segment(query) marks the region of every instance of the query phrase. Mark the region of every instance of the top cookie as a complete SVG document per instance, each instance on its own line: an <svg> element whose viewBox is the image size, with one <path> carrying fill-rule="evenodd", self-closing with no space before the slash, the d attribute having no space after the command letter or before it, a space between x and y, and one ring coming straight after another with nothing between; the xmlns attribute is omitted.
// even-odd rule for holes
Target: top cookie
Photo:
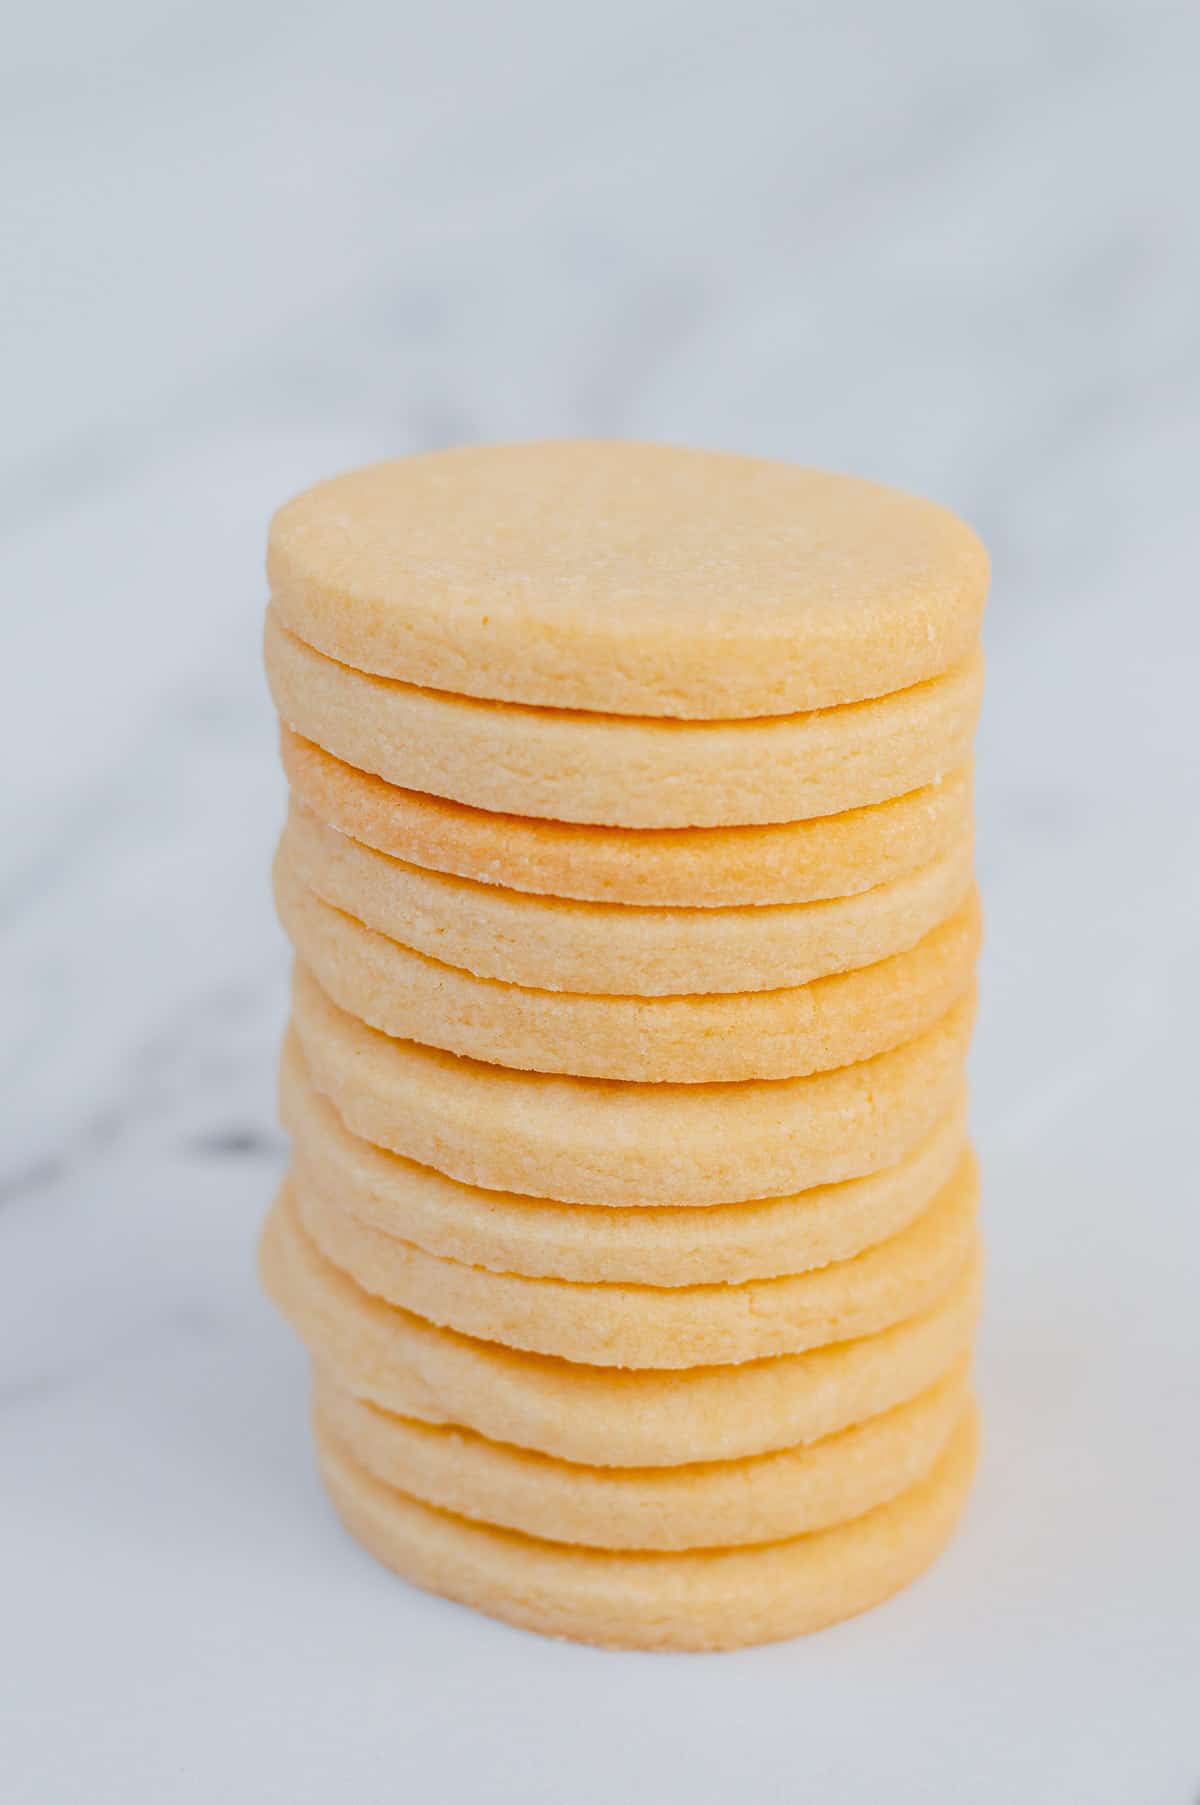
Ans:
<svg viewBox="0 0 1200 1805"><path fill-rule="evenodd" d="M318 484L280 508L269 530L268 575L278 615L295 634L334 659L372 673L473 697L606 713L727 720L799 712L877 696L929 679L965 657L977 636L988 579L987 555L971 530L938 505L877 484L761 459L635 443L568 441L454 449L376 464Z"/></svg>

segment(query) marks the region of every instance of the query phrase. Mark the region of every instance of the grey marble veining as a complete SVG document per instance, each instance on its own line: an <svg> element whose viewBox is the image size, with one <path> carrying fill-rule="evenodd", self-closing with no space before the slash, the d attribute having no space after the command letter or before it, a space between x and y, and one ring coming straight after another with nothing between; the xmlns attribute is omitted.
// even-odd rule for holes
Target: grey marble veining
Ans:
<svg viewBox="0 0 1200 1805"><path fill-rule="evenodd" d="M2 49L0 143L4 699L0 879L4 1007L0 1165L0 1616L0 1710L7 1801L394 1798L715 1801L813 1796L1112 1805L1191 1799L1200 1780L1192 1720L1200 1580L1194 1537L1200 1373L1192 1030L1200 1005L1195 506L1200 370L1195 9L1117 4L720 6L652 0L603 8L120 3L21 14ZM918 1593L817 1642L712 1663L603 1657L522 1637L389 1584L335 1534L307 1469L301 1362L253 1289L254 1230L282 1166L271 1069L286 1005L286 962L265 879L283 794L258 656L264 523L277 501L317 476L376 455L466 440L554 434L636 435L748 449L872 474L944 498L980 526L996 557L978 787L989 942L973 1084L989 1193L990 1305L981 1364L988 1456L967 1531Z"/></svg>

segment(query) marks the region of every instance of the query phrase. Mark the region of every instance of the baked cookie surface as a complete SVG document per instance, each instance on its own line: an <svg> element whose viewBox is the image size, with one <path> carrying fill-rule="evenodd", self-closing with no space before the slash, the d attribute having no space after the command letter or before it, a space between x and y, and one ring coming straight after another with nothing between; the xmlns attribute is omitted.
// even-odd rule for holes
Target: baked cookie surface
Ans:
<svg viewBox="0 0 1200 1805"><path fill-rule="evenodd" d="M314 1386L314 1419L376 1478L418 1500L466 1518L553 1541L614 1549L662 1550L746 1545L809 1533L861 1515L917 1482L930 1468L959 1421L967 1397L969 1362L965 1356L929 1388L890 1410L815 1442L737 1461L697 1463L671 1468L606 1468L568 1463L487 1440L469 1431L396 1417L354 1396L319 1371Z"/></svg>
<svg viewBox="0 0 1200 1805"><path fill-rule="evenodd" d="M338 1006L301 964L293 976L293 1021L313 1085L333 1103L346 1126L361 1138L471 1185L560 1201L626 1206L711 1204L775 1197L879 1170L910 1154L945 1112L959 1088L974 1015L974 993L968 993L925 1033L870 1060L797 1079L721 1084L634 1084L515 1071L380 1034Z"/></svg>
<svg viewBox="0 0 1200 1805"><path fill-rule="evenodd" d="M642 829L781 823L828 815L888 800L934 782L967 762L982 694L983 661L977 648L936 677L871 700L802 713L749 720L685 721L574 712L475 699L363 673L322 654L287 630L273 605L267 612L263 649L268 681L279 716L289 727L346 763L397 785L484 809L530 817Z"/></svg>
<svg viewBox="0 0 1200 1805"><path fill-rule="evenodd" d="M477 700L350 670L289 633L269 607L262 645L272 699L286 725L349 764L399 785L483 809L614 827L713 827L794 821L863 807L931 784L967 762L983 690L983 660L978 649L938 676L871 701L758 720L656 720L628 715L595 715Z"/></svg>
<svg viewBox="0 0 1200 1805"><path fill-rule="evenodd" d="M704 1461L728 1461L817 1440L912 1398L946 1373L969 1348L979 1310L981 1264L976 1251L946 1293L925 1312L874 1335L809 1351L735 1365L673 1370L634 1370L589 1366L511 1349L441 1328L366 1293L318 1252L291 1209L272 1208L260 1241L259 1266L264 1288L320 1367L334 1376L340 1387L398 1416L467 1428L492 1441L528 1448L571 1462L609 1467L669 1467Z"/></svg>
<svg viewBox="0 0 1200 1805"><path fill-rule="evenodd" d="M919 1313L948 1291L975 1247L978 1182L973 1156L967 1155L924 1212L895 1234L851 1257L807 1272L733 1285L655 1287L593 1284L492 1272L435 1256L358 1221L332 1197L292 1177L284 1184L278 1208L293 1210L318 1251L369 1293L434 1323L490 1342L586 1364L640 1369L730 1365L866 1336Z"/></svg>
<svg viewBox="0 0 1200 1805"><path fill-rule="evenodd" d="M292 1161L299 1183L333 1198L361 1223L447 1259L503 1273L587 1282L666 1286L733 1283L797 1273L848 1258L905 1227L928 1206L960 1160L966 1141L966 1083L940 1120L907 1158L878 1172L784 1197L682 1210L672 1205L631 1209L560 1203L466 1185L351 1135L331 1103L312 1087L295 1033L288 1033L280 1066L280 1114L292 1144Z"/></svg>
<svg viewBox="0 0 1200 1805"><path fill-rule="evenodd" d="M941 781L875 805L803 821L761 826L637 830L605 827L491 812L393 785L343 762L281 723L281 758L292 793L315 817L365 845L420 867L511 890L593 902L693 909L798 903L846 897L896 879L945 854L972 832L972 798L969 766L949 774Z"/></svg>
<svg viewBox="0 0 1200 1805"><path fill-rule="evenodd" d="M914 1579L942 1551L962 1512L976 1463L978 1434L974 1407L969 1405L931 1470L903 1493L850 1522L801 1536L749 1547L654 1553L575 1547L487 1527L432 1508L383 1483L356 1462L333 1433L318 1422L316 1439L319 1469L336 1511L350 1533L383 1563L419 1586L531 1630L605 1646L649 1649L716 1650L772 1641L813 1631L876 1605Z"/></svg>
<svg viewBox="0 0 1200 1805"><path fill-rule="evenodd" d="M274 890L278 914L298 957L338 1006L382 1033L508 1069L643 1083L721 1083L797 1077L871 1058L924 1032L971 986L982 930L975 894L913 946L879 962L783 989L739 993L641 998L532 989L482 978L401 945L324 902L294 876L285 850L275 861Z"/></svg>
<svg viewBox="0 0 1200 1805"><path fill-rule="evenodd" d="M924 680L959 660L977 636L988 578L987 556L973 532L943 507L879 484L761 459L646 444L578 441L467 447L379 463L321 482L281 507L270 526L267 576L281 616L295 633L346 664L439 690L547 706L671 717L728 718L790 713L874 696Z"/></svg>
<svg viewBox="0 0 1200 1805"><path fill-rule="evenodd" d="M322 900L408 948L479 977L530 988L619 996L732 993L798 986L837 972L864 967L912 946L962 904L972 884L972 838L966 835L931 863L865 892L807 904L695 910L598 904L539 897L431 872L378 852L317 820L302 804L293 802L279 848L284 867Z"/></svg>

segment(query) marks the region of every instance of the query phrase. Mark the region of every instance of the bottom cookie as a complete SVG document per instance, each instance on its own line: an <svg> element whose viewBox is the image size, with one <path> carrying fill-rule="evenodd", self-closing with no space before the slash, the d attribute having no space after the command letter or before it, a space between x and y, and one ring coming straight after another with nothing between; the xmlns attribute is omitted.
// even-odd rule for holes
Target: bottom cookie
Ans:
<svg viewBox="0 0 1200 1805"><path fill-rule="evenodd" d="M756 1547L673 1553L629 1553L570 1547L476 1524L418 1502L368 1474L326 1430L317 1431L318 1461L325 1486L344 1527L377 1558L418 1586L524 1628L597 1645L635 1649L718 1650L779 1640L824 1627L875 1606L913 1580L940 1553L957 1523L969 1489L977 1454L977 1420L970 1407L928 1475L890 1502L838 1527Z"/></svg>

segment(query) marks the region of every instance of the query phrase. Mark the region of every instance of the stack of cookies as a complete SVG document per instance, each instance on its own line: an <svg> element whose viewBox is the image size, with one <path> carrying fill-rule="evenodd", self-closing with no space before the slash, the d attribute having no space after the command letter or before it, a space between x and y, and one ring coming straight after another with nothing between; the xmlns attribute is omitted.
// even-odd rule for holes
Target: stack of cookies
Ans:
<svg viewBox="0 0 1200 1805"><path fill-rule="evenodd" d="M980 925L972 874L971 743L980 697L986 558L974 535L944 509L877 485L752 459L608 442L470 448L377 465L322 484L283 507L271 527L266 655L292 800L275 867L276 904L297 958L280 1088L293 1159L261 1243L265 1286L312 1353L317 1459L337 1512L361 1543L411 1581L519 1624L599 1644L715 1649L797 1634L872 1606L921 1572L948 1539L970 1483L976 1432L968 1378L980 1274L964 1076Z"/></svg>

